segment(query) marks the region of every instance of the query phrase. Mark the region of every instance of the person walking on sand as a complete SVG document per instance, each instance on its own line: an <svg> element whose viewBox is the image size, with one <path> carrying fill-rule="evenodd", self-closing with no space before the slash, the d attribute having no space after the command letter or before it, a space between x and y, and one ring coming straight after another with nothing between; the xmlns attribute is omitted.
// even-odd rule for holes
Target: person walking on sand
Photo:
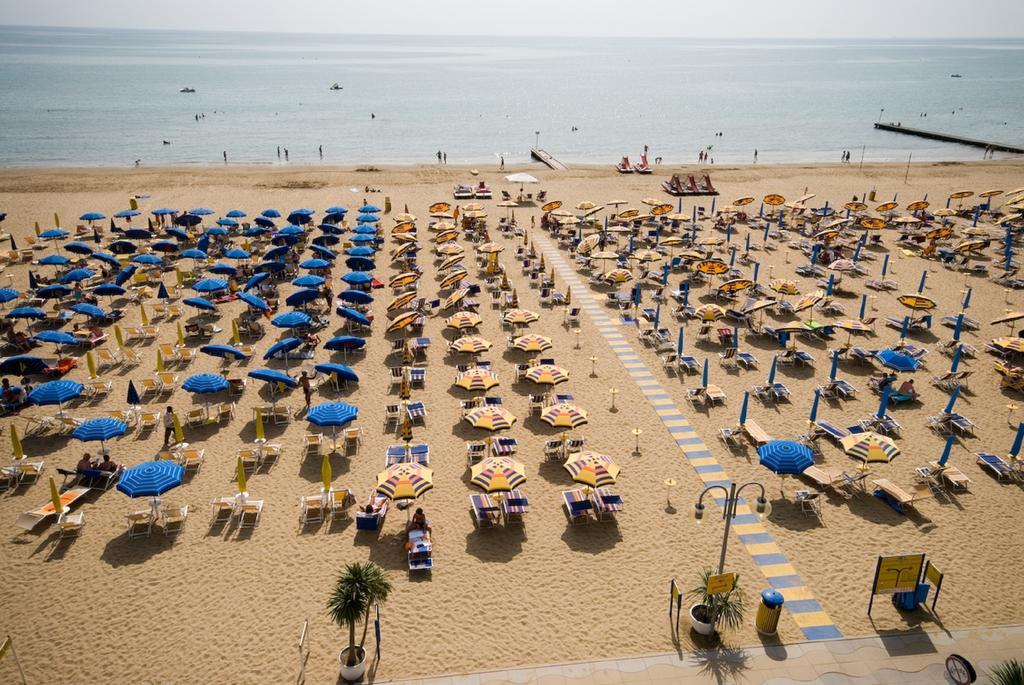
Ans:
<svg viewBox="0 0 1024 685"><path fill-rule="evenodd" d="M319 153L319 156L322 161L323 158L323 149L322 145L319 145L318 149Z"/></svg>
<svg viewBox="0 0 1024 685"><path fill-rule="evenodd" d="M443 154L443 164L447 165L447 154L445 151Z"/></svg>
<svg viewBox="0 0 1024 685"><path fill-rule="evenodd" d="M756 148L754 151L753 159L753 163L756 164L757 162L758 155L758 151Z"/></svg>
<svg viewBox="0 0 1024 685"><path fill-rule="evenodd" d="M500 154L500 170L504 171L505 165L504 156Z"/></svg>
<svg viewBox="0 0 1024 685"><path fill-rule="evenodd" d="M174 435L175 431L174 425L175 415L174 410L172 406L167 406L163 419L164 430L163 443L165 447L169 444L170 438Z"/></svg>
<svg viewBox="0 0 1024 685"><path fill-rule="evenodd" d="M438 162L438 164L442 164L442 153L439 149L436 154Z"/></svg>
<svg viewBox="0 0 1024 685"><path fill-rule="evenodd" d="M289 152L287 148L284 148L284 154L286 163L287 162L289 158Z"/></svg>
<svg viewBox="0 0 1024 685"><path fill-rule="evenodd" d="M312 395L312 390L309 378L306 371L302 371L298 382L302 389L304 395L305 407L306 411L309 412Z"/></svg>
<svg viewBox="0 0 1024 685"><path fill-rule="evenodd" d="M226 150L222 152L223 156L223 158L225 165L227 162L227 155Z"/></svg>

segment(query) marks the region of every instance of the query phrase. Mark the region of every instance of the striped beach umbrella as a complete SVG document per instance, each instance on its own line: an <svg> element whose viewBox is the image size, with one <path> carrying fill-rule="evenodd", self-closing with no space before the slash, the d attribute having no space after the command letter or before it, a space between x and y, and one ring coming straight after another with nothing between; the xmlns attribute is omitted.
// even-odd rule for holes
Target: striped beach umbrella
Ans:
<svg viewBox="0 0 1024 685"><path fill-rule="evenodd" d="M531 367L527 371L525 377L529 380L535 383L545 385L555 385L569 380L569 376L568 371L558 366L549 364L543 364Z"/></svg>
<svg viewBox="0 0 1024 685"><path fill-rule="evenodd" d="M482 318L478 315L472 312L466 311L460 311L449 317L445 322L446 326L454 329L461 330L475 328L482 323Z"/></svg>
<svg viewBox="0 0 1024 685"><path fill-rule="evenodd" d="M552 347L551 339L545 336L531 333L515 339L513 343L513 347L519 350L527 352L538 352L546 350Z"/></svg>
<svg viewBox="0 0 1024 685"><path fill-rule="evenodd" d="M504 322L514 325L526 325L530 323L535 322L539 319L539 315L531 310L521 309L512 309L504 314Z"/></svg>
<svg viewBox="0 0 1024 685"><path fill-rule="evenodd" d="M432 470L417 463L399 463L391 466L378 474L376 491L392 500L409 499L415 499L433 488L432 478L433 474Z"/></svg>
<svg viewBox="0 0 1024 685"><path fill-rule="evenodd" d="M825 293L822 290L818 290L813 293L808 294L804 296L794 305L793 310L797 312L813 307L825 297Z"/></svg>
<svg viewBox="0 0 1024 685"><path fill-rule="evenodd" d="M1004 350L1020 353L1024 353L1024 338L1016 337L1001 337L993 340L991 344Z"/></svg>
<svg viewBox="0 0 1024 685"><path fill-rule="evenodd" d="M586 424L589 422L587 411L574 405L566 403L559 403L548 407L544 409L541 415L541 420L554 427L565 428L577 428Z"/></svg>
<svg viewBox="0 0 1024 685"><path fill-rule="evenodd" d="M409 311L400 314L392 320L386 330L386 333L394 332L402 329L410 325L420 317L420 313L415 311Z"/></svg>
<svg viewBox="0 0 1024 685"><path fill-rule="evenodd" d="M466 336L453 341L449 347L450 350L457 353L478 354L483 352L491 348L492 343L484 338L479 336Z"/></svg>
<svg viewBox="0 0 1024 685"><path fill-rule="evenodd" d="M486 458L471 468L471 483L489 493L494 492L508 492L521 486L526 482L525 467L521 462L506 456Z"/></svg>
<svg viewBox="0 0 1024 685"><path fill-rule="evenodd" d="M928 310L933 309L937 306L935 301L928 297L917 294L905 294L898 297L897 301L908 308L916 311L921 310Z"/></svg>
<svg viewBox="0 0 1024 685"><path fill-rule="evenodd" d="M760 464L780 476L797 475L813 464L813 454L807 446L794 441L784 440L772 440L757 449Z"/></svg>
<svg viewBox="0 0 1024 685"><path fill-rule="evenodd" d="M414 272L405 272L397 275L389 281L389 287L393 288L402 287L414 283L419 280L420 275Z"/></svg>
<svg viewBox="0 0 1024 685"><path fill-rule="evenodd" d="M620 472L620 468L609 456L589 451L585 451L571 454L566 461L563 466L569 473L575 482L595 487L604 487L614 484Z"/></svg>
<svg viewBox="0 0 1024 685"><path fill-rule="evenodd" d="M469 288L459 288L449 295L444 301L442 305L442 309L445 310L452 308L461 302L469 292Z"/></svg>
<svg viewBox="0 0 1024 685"><path fill-rule="evenodd" d="M694 316L702 321L709 322L716 321L725 316L725 310L720 306L712 304L699 306L694 312Z"/></svg>
<svg viewBox="0 0 1024 685"><path fill-rule="evenodd" d="M852 434L841 439L841 445L848 456L864 463L888 463L900 453L899 447L889 437L871 431Z"/></svg>
<svg viewBox="0 0 1024 685"><path fill-rule="evenodd" d="M392 302L387 305L386 311L391 312L400 310L416 298L418 293L415 291L410 291L412 292L405 293L395 298Z"/></svg>
<svg viewBox="0 0 1024 685"><path fill-rule="evenodd" d="M474 427L493 432L510 429L518 419L505 409L499 406L486 406L472 410L465 416L465 420Z"/></svg>
<svg viewBox="0 0 1024 685"><path fill-rule="evenodd" d="M626 269L618 268L619 269L614 269L603 274L602 279L609 283L618 284L624 283L633 280L633 274Z"/></svg>
<svg viewBox="0 0 1024 685"><path fill-rule="evenodd" d="M481 367L476 367L458 374L455 385L466 390L475 391L486 391L500 383L495 373L489 369Z"/></svg>
<svg viewBox="0 0 1024 685"><path fill-rule="evenodd" d="M440 282L439 286L442 288L449 288L459 283L468 276L468 271L463 270L452 273L444 277Z"/></svg>

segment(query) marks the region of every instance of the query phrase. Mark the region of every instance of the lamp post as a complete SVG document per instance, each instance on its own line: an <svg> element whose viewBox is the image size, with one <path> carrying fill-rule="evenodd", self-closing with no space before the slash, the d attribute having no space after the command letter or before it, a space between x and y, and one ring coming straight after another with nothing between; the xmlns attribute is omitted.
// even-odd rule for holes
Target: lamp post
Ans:
<svg viewBox="0 0 1024 685"><path fill-rule="evenodd" d="M727 489L724 485L709 485L702 491L694 508L694 516L698 523L702 520L705 508L703 502L704 495L713 490L719 489L727 495L723 510L723 517L725 521L718 572L720 576L724 571L726 556L732 519L736 516L736 509L739 502L739 496L742 491L749 486L756 486L760 491L760 495L756 501L756 513L763 518L770 512L770 506L767 500L764 486L757 481L749 481L738 486L732 481Z"/></svg>

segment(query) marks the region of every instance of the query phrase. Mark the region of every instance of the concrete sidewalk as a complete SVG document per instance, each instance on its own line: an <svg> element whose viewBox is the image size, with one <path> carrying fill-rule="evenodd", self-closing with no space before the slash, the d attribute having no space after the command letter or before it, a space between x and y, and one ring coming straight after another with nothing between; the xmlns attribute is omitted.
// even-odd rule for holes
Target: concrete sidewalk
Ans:
<svg viewBox="0 0 1024 685"><path fill-rule="evenodd" d="M414 685L499 685L503 683L554 685L578 685L628 683L660 685L721 684L782 685L794 683L811 683L825 685L864 685L886 683L905 685L931 685L948 682L944 662L949 653L959 653L971 661L978 673L978 683L986 683L985 672L997 662L1024 656L1024 626L1017 625L936 632L910 631L895 635L808 642L784 645L741 648L723 648L615 659L397 681Z"/></svg>

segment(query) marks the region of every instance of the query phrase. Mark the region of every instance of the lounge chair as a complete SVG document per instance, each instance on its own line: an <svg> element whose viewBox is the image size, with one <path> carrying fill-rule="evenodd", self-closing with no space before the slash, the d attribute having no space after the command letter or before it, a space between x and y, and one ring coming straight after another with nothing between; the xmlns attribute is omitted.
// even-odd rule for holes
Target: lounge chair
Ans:
<svg viewBox="0 0 1024 685"><path fill-rule="evenodd" d="M344 518L349 516L351 508L355 502L355 498L351 490L347 488L339 488L330 490L328 497L328 507L332 519Z"/></svg>
<svg viewBox="0 0 1024 685"><path fill-rule="evenodd" d="M772 436L765 431L757 422L751 419L747 419L742 428L750 440L757 446L761 446L770 442L773 440Z"/></svg>
<svg viewBox="0 0 1024 685"><path fill-rule="evenodd" d="M85 521L84 512L72 512L66 511L58 518L58 540L78 538L81 534L85 525Z"/></svg>
<svg viewBox="0 0 1024 685"><path fill-rule="evenodd" d="M800 476L810 481L818 488L822 490L830 489L846 496L845 489L846 481L844 477L845 473L840 471L827 470L813 464L803 471Z"/></svg>
<svg viewBox="0 0 1024 685"><path fill-rule="evenodd" d="M311 523L323 523L325 512L325 503L322 495L312 495L299 497L300 513L300 525L305 526Z"/></svg>
<svg viewBox="0 0 1024 685"><path fill-rule="evenodd" d="M183 532L188 517L189 509L188 504L183 506L170 508L166 507L161 510L161 515L165 537L178 536Z"/></svg>
<svg viewBox="0 0 1024 685"><path fill-rule="evenodd" d="M42 470L44 462L40 461L29 461L25 459L17 459L10 465L0 469L0 479L6 482L9 489L15 489L24 485L33 483L37 481Z"/></svg>
<svg viewBox="0 0 1024 685"><path fill-rule="evenodd" d="M211 528L215 526L222 525L228 523L235 514L236 502L235 497L221 497L211 501L212 514L211 517Z"/></svg>
<svg viewBox="0 0 1024 685"><path fill-rule="evenodd" d="M494 502L487 494L476 493L469 495L472 510L476 528L496 526L499 522L501 514L499 507Z"/></svg>
<svg viewBox="0 0 1024 685"><path fill-rule="evenodd" d="M152 508L143 509L130 512L125 516L126 520L128 539L131 540L140 537L149 537L152 531L152 527L155 521L155 515Z"/></svg>
<svg viewBox="0 0 1024 685"><path fill-rule="evenodd" d="M426 531L415 529L408 532L408 549L407 560L409 571L431 571L433 567L432 548L432 544Z"/></svg>
<svg viewBox="0 0 1024 685"><path fill-rule="evenodd" d="M256 528L259 526L264 504L263 500L246 500L239 503L237 511L239 528Z"/></svg>
<svg viewBox="0 0 1024 685"><path fill-rule="evenodd" d="M936 460L927 464L934 476L947 484L954 490L964 491L968 490L972 480L958 468L950 465L940 465Z"/></svg>
<svg viewBox="0 0 1024 685"><path fill-rule="evenodd" d="M933 496L931 488L926 483L918 483L914 485L912 494L908 492L888 479L878 479L871 482L876 488L874 495L884 501L896 511L904 514L906 509L915 507L916 503Z"/></svg>
<svg viewBox="0 0 1024 685"><path fill-rule="evenodd" d="M615 520L617 514L623 511L624 506L623 501L620 495L613 493L607 488L597 488L592 491L591 496L594 510L599 521L610 520Z"/></svg>
<svg viewBox="0 0 1024 685"><path fill-rule="evenodd" d="M1017 473L1015 468L1007 461L994 453L982 452L975 453L979 465L994 475L997 479L1001 481L1005 480L1010 481L1017 479Z"/></svg>
<svg viewBox="0 0 1024 685"><path fill-rule="evenodd" d="M389 500L385 497L377 495L374 492L371 496L370 503L374 510L372 513L364 511L361 507L357 512L355 517L356 523L356 530L367 531L378 531L382 526L388 511L389 505Z"/></svg>
<svg viewBox="0 0 1024 685"><path fill-rule="evenodd" d="M593 509L593 504L587 495L580 489L562 491L563 504L567 516L572 525L589 523L592 520L591 513Z"/></svg>
<svg viewBox="0 0 1024 685"><path fill-rule="evenodd" d="M508 493L503 499L501 505L505 520L506 525L514 523L523 524L525 515L528 511L529 506L529 502L517 488Z"/></svg>
<svg viewBox="0 0 1024 685"><path fill-rule="evenodd" d="M802 513L815 515L820 519L822 514L821 505L821 493L815 491L805 490L798 490L796 493L796 500L800 505Z"/></svg>
<svg viewBox="0 0 1024 685"><path fill-rule="evenodd" d="M835 425L825 420L820 419L814 423L814 427L839 446L842 439L850 435L850 431Z"/></svg>

